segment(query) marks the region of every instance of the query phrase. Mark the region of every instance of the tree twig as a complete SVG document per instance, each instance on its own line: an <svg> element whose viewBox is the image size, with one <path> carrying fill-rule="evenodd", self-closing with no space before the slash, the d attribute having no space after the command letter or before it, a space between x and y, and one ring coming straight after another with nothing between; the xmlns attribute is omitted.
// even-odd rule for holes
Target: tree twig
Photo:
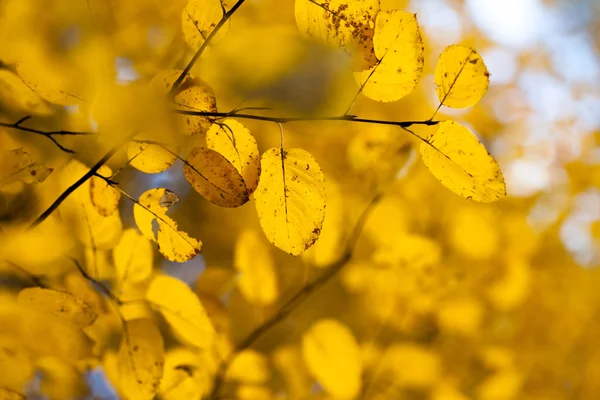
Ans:
<svg viewBox="0 0 600 400"><path fill-rule="evenodd" d="M219 397L219 392L224 382L226 374L233 361L239 353L249 348L261 337L273 327L282 321L292 312L296 309L308 298L340 272L347 264L351 260L354 250L362 232L367 219L374 207L381 199L383 194L379 191L369 202L360 215L349 238L344 252L340 259L328 266L320 275L297 291L288 301L284 303L278 311L252 331L246 338L236 345L233 351L222 361L217 370L214 380L213 388L207 399L214 400Z"/></svg>

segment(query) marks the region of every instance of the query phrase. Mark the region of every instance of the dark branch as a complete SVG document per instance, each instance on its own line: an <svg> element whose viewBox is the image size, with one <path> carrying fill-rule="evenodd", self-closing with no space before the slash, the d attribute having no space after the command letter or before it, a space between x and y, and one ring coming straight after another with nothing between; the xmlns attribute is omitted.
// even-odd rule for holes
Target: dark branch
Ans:
<svg viewBox="0 0 600 400"><path fill-rule="evenodd" d="M79 271L83 277L101 289L103 293L115 303L115 305L121 305L122 303L120 299L105 285L101 282L90 276L79 262L74 258L69 257L76 266Z"/></svg>
<svg viewBox="0 0 600 400"><path fill-rule="evenodd" d="M244 2L246 0L238 0L234 6L227 12L223 16L194 55L180 75L174 83L170 91L171 95L175 94L177 90L180 86L195 64L209 44L214 37L223 26Z"/></svg>

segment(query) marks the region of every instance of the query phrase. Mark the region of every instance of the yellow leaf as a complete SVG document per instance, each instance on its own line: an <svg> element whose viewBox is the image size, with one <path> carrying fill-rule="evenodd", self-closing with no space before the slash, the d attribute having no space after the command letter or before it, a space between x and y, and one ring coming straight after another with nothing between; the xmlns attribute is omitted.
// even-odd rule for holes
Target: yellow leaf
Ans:
<svg viewBox="0 0 600 400"><path fill-rule="evenodd" d="M236 277L236 273L234 269L211 266L207 266L202 272L196 281L195 290L200 296L220 297L231 290L233 288Z"/></svg>
<svg viewBox="0 0 600 400"><path fill-rule="evenodd" d="M211 149L200 147L193 148L185 161L184 170L184 174L189 183L193 186L195 190L208 200L217 205L224 207L237 207L246 203L249 199L249 195L243 178L233 165L221 154Z"/></svg>
<svg viewBox="0 0 600 400"><path fill-rule="evenodd" d="M223 16L223 10L221 0L189 0L186 6L183 10L181 19L182 23L182 31L186 42L191 49L196 51L210 34L216 26ZM229 26L228 20L215 37L217 42L226 32Z"/></svg>
<svg viewBox="0 0 600 400"><path fill-rule="evenodd" d="M200 348L206 348L212 345L215 338L215 332L212 323L200 301L196 294L183 282L175 278L167 276L159 275L153 279L148 288L146 295L147 300L158 308L167 321L175 331L186 341Z"/></svg>
<svg viewBox="0 0 600 400"><path fill-rule="evenodd" d="M143 281L150 276L153 266L153 252L150 240L139 234L135 229L131 228L124 231L118 243L113 250L113 257L117 278L120 283L129 282L139 282Z"/></svg>
<svg viewBox="0 0 600 400"><path fill-rule="evenodd" d="M500 371L486 378L476 389L477 398L483 400L510 400L523 398L520 394L524 379L522 375L517 371L511 368L503 371Z"/></svg>
<svg viewBox="0 0 600 400"><path fill-rule="evenodd" d="M39 115L43 116L52 114L53 111L51 107L35 93L32 89L28 87L18 75L6 69L0 69L0 101L4 106L13 110L30 114Z"/></svg>
<svg viewBox="0 0 600 400"><path fill-rule="evenodd" d="M422 73L424 63L423 52L423 43L415 14L397 10L391 11L382 11L377 14L374 39L374 48L378 61L376 65L367 70L355 73L355 78L362 89L362 93L371 99L384 102L396 101L407 95L415 88L419 81Z"/></svg>
<svg viewBox="0 0 600 400"><path fill-rule="evenodd" d="M40 392L50 399L71 399L84 397L88 389L86 382L81 379L81 372L72 364L56 358L47 357L37 361L38 372L40 376Z"/></svg>
<svg viewBox="0 0 600 400"><path fill-rule="evenodd" d="M245 383L263 383L268 381L270 376L270 371L268 365L268 361L264 355L254 350L244 350L237 355L233 360L229 369L227 372L227 379Z"/></svg>
<svg viewBox="0 0 600 400"><path fill-rule="evenodd" d="M459 45L452 45L447 47L440 56L435 71L434 80L435 80L437 96L442 104L454 108L463 108L475 105L484 95L487 91L489 83L489 73L486 66L478 53L471 48Z"/></svg>
<svg viewBox="0 0 600 400"><path fill-rule="evenodd" d="M149 400L153 399L158 390L163 373L164 359L163 339L156 325L150 319L142 318L125 322L124 335L122 340L118 357L121 388L129 400Z"/></svg>
<svg viewBox="0 0 600 400"><path fill-rule="evenodd" d="M23 182L29 184L42 182L52 173L53 169L46 167L43 163L33 161L31 154L27 152L24 148L19 148L7 151L3 151L3 155L0 159L0 189L16 182Z"/></svg>
<svg viewBox="0 0 600 400"><path fill-rule="evenodd" d="M0 388L0 400L26 400L25 396L17 392L10 390L2 388Z"/></svg>
<svg viewBox="0 0 600 400"><path fill-rule="evenodd" d="M442 329L448 332L452 332L469 336L478 334L483 315L483 309L480 303L471 298L461 298L459 299L449 299L443 302L437 312L438 320Z"/></svg>
<svg viewBox="0 0 600 400"><path fill-rule="evenodd" d="M312 378L309 374L305 366L299 346L289 345L285 345L276 349L272 354L272 363L282 376L286 383L290 398L300 399L301 398L308 398L312 382Z"/></svg>
<svg viewBox="0 0 600 400"><path fill-rule="evenodd" d="M178 149L174 148L165 149L161 145L135 142L129 142L127 149L127 157L131 166L145 173L152 174L163 172L172 166L177 159L176 154Z"/></svg>
<svg viewBox="0 0 600 400"><path fill-rule="evenodd" d="M81 328L91 325L96 320L97 315L93 308L80 299L69 293L45 288L35 287L33 288L26 288L20 291L18 297L18 302L22 305L42 312L46 312L74 325Z"/></svg>
<svg viewBox="0 0 600 400"><path fill-rule="evenodd" d="M361 379L362 367L360 349L352 333L346 326L335 320L323 319L314 323L308 331L304 333L302 340L302 349L305 362L309 371L333 398L342 400L356 398L360 392L362 383Z"/></svg>
<svg viewBox="0 0 600 400"><path fill-rule="evenodd" d="M99 214L106 217L112 214L117 210L121 194L117 189L110 185L103 179L97 176L93 176L90 180L90 195L92 203L95 207ZM111 178L112 174L112 170L107 166L103 166L98 170L98 174L107 178Z"/></svg>
<svg viewBox="0 0 600 400"><path fill-rule="evenodd" d="M235 249L234 266L240 273L237 283L239 290L247 301L254 304L266 306L276 301L278 297L277 277L275 271L275 263L269 249L266 244L263 237L257 232L253 230L245 230L238 238Z"/></svg>
<svg viewBox="0 0 600 400"><path fill-rule="evenodd" d="M201 242L191 237L186 233L178 230L178 226L176 222L165 214L169 207L179 201L179 197L175 193L163 188L155 188L144 192L140 197L137 204L134 205L134 218L138 227L143 235L150 240L155 241L158 245L159 250L168 260L178 262L184 262L189 260L196 256L200 251L202 246ZM156 234L152 225L157 222L158 228Z"/></svg>
<svg viewBox="0 0 600 400"><path fill-rule="evenodd" d="M453 121L441 121L436 132L428 137L425 142L421 144L421 155L425 164L434 176L446 187L464 198L485 203L496 201L506 196L506 188L503 175L497 163L475 136L466 128Z"/></svg>
<svg viewBox="0 0 600 400"><path fill-rule="evenodd" d="M313 157L307 152L301 149L293 149L281 152L280 148L272 148L264 153L261 159L261 179L255 193L256 206L261 226L269 241L279 248L293 255L298 255L312 246L320 235L325 214L325 193L324 176L319 166Z"/></svg>
<svg viewBox="0 0 600 400"><path fill-rule="evenodd" d="M28 381L33 377L34 367L30 356L25 347L18 342L19 338L6 335L0 335L0 387L15 390L21 390ZM0 393L0 400L2 396Z"/></svg>
<svg viewBox="0 0 600 400"><path fill-rule="evenodd" d="M207 148L217 151L227 159L236 169L242 177L245 183L248 193L251 194L257 188L260 172L260 159L257 144L255 139L247 128L236 120L231 119L227 119L218 124L214 124L207 133L206 138Z"/></svg>
<svg viewBox="0 0 600 400"><path fill-rule="evenodd" d="M273 397L270 389L266 386L250 385L238 385L237 392L237 400L271 400Z"/></svg>
<svg viewBox="0 0 600 400"><path fill-rule="evenodd" d="M212 377L210 375L208 366L204 365L203 360L196 352L186 348L178 347L169 350L165 355L164 374L160 387L159 394L161 399L172 400L200 399L207 393L212 383Z"/></svg>
<svg viewBox="0 0 600 400"><path fill-rule="evenodd" d="M373 49L373 41L375 16L379 13L379 0L348 1L342 0L295 0L295 15L297 24L300 31L316 38L325 44L347 49L354 57L357 69L364 69L371 68L377 61Z"/></svg>
<svg viewBox="0 0 600 400"><path fill-rule="evenodd" d="M32 63L25 63L19 62L16 67L17 73L26 84L30 88L43 99L51 103L62 105L73 105L85 102L81 97L76 94L66 91L62 85L62 80L55 76L47 70L39 68L39 66Z"/></svg>
<svg viewBox="0 0 600 400"><path fill-rule="evenodd" d="M437 381L441 373L441 363L437 354L430 350L419 345L411 344L397 344L389 347L384 356L384 362L382 368L391 372L394 377L394 383L399 386L404 387L420 388L429 387Z"/></svg>

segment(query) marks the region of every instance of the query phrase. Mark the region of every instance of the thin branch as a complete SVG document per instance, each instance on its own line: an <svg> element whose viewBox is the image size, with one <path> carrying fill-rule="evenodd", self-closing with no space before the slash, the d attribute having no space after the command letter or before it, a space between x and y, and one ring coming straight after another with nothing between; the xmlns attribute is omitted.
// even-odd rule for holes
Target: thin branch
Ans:
<svg viewBox="0 0 600 400"><path fill-rule="evenodd" d="M82 185L89 179L96 174L99 169L111 158L112 158L123 145L133 139L138 132L137 129L116 144L87 172L79 179L65 190L61 194L26 230L32 230L49 217L62 203L65 199Z"/></svg>
<svg viewBox="0 0 600 400"><path fill-rule="evenodd" d="M109 298L118 306L122 305L121 301L108 287L101 282L90 276L80 263L75 258L69 257L70 260L75 264L77 268L84 278L91 282L101 289L105 295Z"/></svg>
<svg viewBox="0 0 600 400"><path fill-rule="evenodd" d="M367 219L374 207L382 199L382 193L377 193L369 202L359 217L349 238L344 252L340 259L330 265L320 275L300 289L273 315L256 328L243 340L239 344L235 346L234 350L221 362L215 375L213 388L207 399L214 400L218 398L221 387L223 385L226 374L233 361L239 353L249 348L260 338L273 327L282 321L308 298L327 283L343 269L351 259L355 248L362 232Z"/></svg>
<svg viewBox="0 0 600 400"><path fill-rule="evenodd" d="M223 26L231 17L244 2L246 0L238 0L234 6L227 12L223 16L194 55L180 75L174 83L170 91L171 96L172 94L173 96L191 70L206 48L214 37Z"/></svg>
<svg viewBox="0 0 600 400"><path fill-rule="evenodd" d="M21 126L22 123L30 119L30 115L22 118L13 124L0 122L0 127L11 129L15 129L36 134L43 136L47 138L53 142L59 149L67 153L73 154L74 151L65 147L57 141L54 137L58 135L83 136L96 135L96 133L90 132L79 132L63 130L55 131L42 131L37 129L25 127Z"/></svg>
<svg viewBox="0 0 600 400"><path fill-rule="evenodd" d="M28 279L36 286L44 288L47 288L47 285L44 284L43 279L33 274L25 269L14 263L10 261L5 259L5 262L11 267L23 275Z"/></svg>

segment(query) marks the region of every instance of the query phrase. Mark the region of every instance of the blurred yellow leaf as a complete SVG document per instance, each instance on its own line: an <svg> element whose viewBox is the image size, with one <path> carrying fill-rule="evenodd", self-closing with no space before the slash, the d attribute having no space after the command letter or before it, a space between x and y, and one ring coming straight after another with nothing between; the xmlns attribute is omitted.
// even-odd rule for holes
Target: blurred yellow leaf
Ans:
<svg viewBox="0 0 600 400"><path fill-rule="evenodd" d="M273 399L271 391L268 386L248 385L239 385L237 391L237 399L242 400L269 400Z"/></svg>
<svg viewBox="0 0 600 400"><path fill-rule="evenodd" d="M191 237L186 233L178 230L178 226L176 222L165 214L169 207L179 201L179 197L175 193L163 188L155 188L144 192L140 197L137 204L134 205L134 218L138 227L143 235L150 240L155 241L158 245L159 250L168 260L178 262L184 262L189 260L196 256L200 251L202 246L201 242ZM159 228L155 231L154 226L155 222Z"/></svg>
<svg viewBox="0 0 600 400"><path fill-rule="evenodd" d="M4 388L14 390L21 390L28 381L33 377L34 371L34 366L31 359L31 356L23 345L19 343L18 338L10 335L0 335L0 388ZM0 400L2 396L0 393Z"/></svg>
<svg viewBox="0 0 600 400"><path fill-rule="evenodd" d="M125 322L124 335L120 347L118 358L121 388L129 400L152 400L158 391L163 372L164 358L163 339L156 325L150 319L142 318Z"/></svg>
<svg viewBox="0 0 600 400"><path fill-rule="evenodd" d="M397 10L391 11L382 11L378 13L375 24L374 49L378 60L375 66L364 71L355 73L355 78L360 87L363 94L371 99L384 102L390 102L399 100L413 91L420 79L424 65L423 50L423 42L415 14Z"/></svg>
<svg viewBox="0 0 600 400"><path fill-rule="evenodd" d="M379 0L365 0L360 2L339 0L295 0L295 15L297 24L300 31L318 39L324 44L331 45L346 49L355 57L356 69L367 69L373 66L377 61L373 48L373 38L375 22L375 18L379 11Z"/></svg>
<svg viewBox="0 0 600 400"><path fill-rule="evenodd" d="M261 178L255 194L256 207L262 228L270 242L282 250L294 255L298 255L312 246L320 235L325 214L325 191L324 176L319 166L313 157L307 152L301 149L294 149L283 151L278 148L272 148L263 154L261 160Z"/></svg>
<svg viewBox="0 0 600 400"><path fill-rule="evenodd" d="M23 182L29 184L42 182L52 173L53 169L47 167L42 163L33 161L32 155L23 148L19 148L7 151L3 151L3 155L0 159L0 189L16 182Z"/></svg>
<svg viewBox="0 0 600 400"><path fill-rule="evenodd" d="M473 336L478 333L483 316L484 311L482 305L474 299L470 298L462 298L458 299L449 299L443 302L437 312L438 320L442 330L455 333L462 334L469 336Z"/></svg>
<svg viewBox="0 0 600 400"><path fill-rule="evenodd" d="M120 283L129 282L139 282L143 281L150 276L153 266L153 253L151 244L149 240L140 234L133 228L129 228L124 231L119 241L113 250L113 259L117 277Z"/></svg>
<svg viewBox="0 0 600 400"><path fill-rule="evenodd" d="M277 281L277 276L275 270L275 263L266 242L262 236L256 231L252 230L245 230L237 239L234 256L234 266L239 271L240 275L237 281L237 285L244 298L250 303L265 306L271 304L277 300L279 292Z"/></svg>
<svg viewBox="0 0 600 400"><path fill-rule="evenodd" d="M0 388L0 400L26 400L25 396L17 392L8 389L2 388Z"/></svg>
<svg viewBox="0 0 600 400"><path fill-rule="evenodd" d="M30 114L43 116L52 114L52 108L34 92L31 88L27 86L19 76L8 70L4 69L0 69L0 103L4 106L15 111L23 112Z"/></svg>
<svg viewBox="0 0 600 400"><path fill-rule="evenodd" d="M255 383L253 384L268 382L270 375L268 361L264 355L254 350L244 350L237 355L232 362L227 374L227 379L233 380L238 382L247 383Z"/></svg>
<svg viewBox="0 0 600 400"><path fill-rule="evenodd" d="M152 305L156 306L173 329L176 332L187 342L192 344L200 348L206 348L212 345L215 338L215 332L212 323L200 301L196 294L183 282L175 278L158 274L152 281L149 286L146 294L146 298Z"/></svg>
<svg viewBox="0 0 600 400"><path fill-rule="evenodd" d="M428 387L435 383L441 374L441 365L439 357L435 352L420 345L408 344L396 344L389 347L384 355L383 368L390 371L393 374L394 384L403 387L410 387L417 388Z"/></svg>
<svg viewBox="0 0 600 400"><path fill-rule="evenodd" d="M421 155L425 164L431 172L443 185L464 198L486 203L496 201L506 196L506 187L502 173L497 163L475 136L466 128L453 121L441 121L436 132L428 137L425 142L421 144Z"/></svg>
<svg viewBox="0 0 600 400"><path fill-rule="evenodd" d="M97 315L91 306L87 304L80 299L69 293L45 288L35 287L33 288L26 288L20 291L18 297L18 302L22 305L43 312L49 313L59 318L64 321L81 328L91 325L96 320Z"/></svg>
<svg viewBox="0 0 600 400"><path fill-rule="evenodd" d="M79 95L64 90L64 82L59 77L55 76L48 70L39 68L39 66L29 62L19 62L16 67L17 73L26 84L30 88L43 99L51 103L62 105L73 105L85 102Z"/></svg>
<svg viewBox="0 0 600 400"><path fill-rule="evenodd" d="M249 130L244 125L233 119L226 119L218 124L214 124L209 130L206 135L206 141L208 148L216 151L225 157L236 169L242 177L245 183L249 195L257 188L260 172L260 159L256 141Z"/></svg>
<svg viewBox="0 0 600 400"><path fill-rule="evenodd" d="M160 386L159 395L161 399L172 400L200 399L209 390L211 382L209 372L209 367L203 363L204 360L194 351L182 347L178 347L169 350L165 355L164 374Z"/></svg>
<svg viewBox="0 0 600 400"><path fill-rule="evenodd" d="M334 399L355 399L360 392L362 384L362 367L360 351L358 344L352 333L346 326L335 320L329 319L324 319L316 322L304 334L302 340L302 349L305 362L309 371Z"/></svg>
<svg viewBox="0 0 600 400"><path fill-rule="evenodd" d="M92 203L100 215L104 216L108 216L112 214L117 210L121 194L117 189L110 185L103 179L97 176L92 176L90 179L90 195ZM108 166L103 166L98 170L98 174L106 178L111 178L112 174L112 170Z"/></svg>
<svg viewBox="0 0 600 400"><path fill-rule="evenodd" d="M167 147L167 150L160 145L136 142L130 142L127 147L127 157L130 161L130 165L140 171L150 174L154 174L163 172L172 166L178 158L176 157L177 149Z"/></svg>
<svg viewBox="0 0 600 400"><path fill-rule="evenodd" d="M236 168L222 155L216 151L208 148L197 147L192 149L185 162L184 171L185 177L195 190L208 200L217 205L224 207L237 207L246 203L249 199L249 194L244 180Z"/></svg>
<svg viewBox="0 0 600 400"><path fill-rule="evenodd" d="M445 48L438 61L435 71L434 79L437 87L436 91L440 102L444 105L455 108L463 108L475 105L484 95L487 91L489 83L489 73L486 66L478 53L471 48L459 45L452 45Z"/></svg>
<svg viewBox="0 0 600 400"><path fill-rule="evenodd" d="M85 395L87 391L87 385L80 377L80 371L72 364L56 358L51 357L47 357L37 361L38 372L41 376L40 383L40 391L46 396L51 399L66 399L79 398Z"/></svg>

